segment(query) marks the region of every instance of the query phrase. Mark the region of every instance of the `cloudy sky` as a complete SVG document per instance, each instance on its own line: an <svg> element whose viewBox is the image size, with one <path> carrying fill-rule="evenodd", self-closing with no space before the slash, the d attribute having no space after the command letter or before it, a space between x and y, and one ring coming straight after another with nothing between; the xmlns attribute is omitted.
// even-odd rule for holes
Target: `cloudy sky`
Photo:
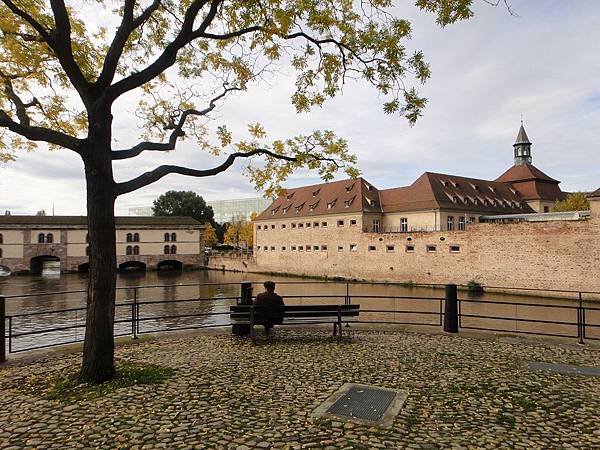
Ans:
<svg viewBox="0 0 600 450"><path fill-rule="evenodd" d="M530 139L534 165L561 182L562 189L568 191L597 189L600 185L600 54L596 43L600 42L600 10L598 0L510 0L517 17L509 15L505 9L490 7L480 0L475 7L476 16L471 20L440 29L431 16L408 7L398 12L413 22L413 38L408 48L422 49L431 66L432 77L420 92L430 99L424 117L412 128L399 117L385 115L381 109L381 100L374 91L361 84L347 84L343 95L309 114L296 115L288 100L293 90L293 78L283 74L229 99L217 112L217 120L239 130L248 123L260 121L274 138L283 138L317 129L332 129L347 139L353 152L357 154L362 175L380 189L411 184L424 170L493 180L512 165L512 147L522 116ZM85 188L82 163L75 154L66 151L39 150L31 153L20 152L16 162L0 167L0 211L9 210L14 214L30 214L42 209L60 214L85 214ZM209 200L258 196L242 173L240 162L233 169L216 177L200 179L171 175L146 188L119 198L116 205L116 214L127 215L129 206L151 206L153 198L168 190L193 190ZM128 162L115 162L116 181L123 181L161 164L185 164L200 168L216 165L220 159L201 154L190 142L167 154L145 154ZM115 107L115 136L123 143L137 134L131 105L124 101ZM302 171L289 179L289 187L319 182L314 174Z"/></svg>

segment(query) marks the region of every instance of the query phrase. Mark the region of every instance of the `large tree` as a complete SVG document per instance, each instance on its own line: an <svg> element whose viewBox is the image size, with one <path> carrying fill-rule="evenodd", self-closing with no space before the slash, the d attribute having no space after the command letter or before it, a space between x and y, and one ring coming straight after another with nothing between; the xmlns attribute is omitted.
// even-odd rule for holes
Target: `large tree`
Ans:
<svg viewBox="0 0 600 450"><path fill-rule="evenodd" d="M207 205L204 199L199 195L192 191L169 191L159 196L153 203L153 216L186 216L191 217L205 224L213 224L214 213L211 207Z"/></svg>
<svg viewBox="0 0 600 450"><path fill-rule="evenodd" d="M575 192L567 195L565 199L558 201L556 201L553 207L553 212L580 211L590 210L590 205L589 201L586 197L586 194L582 192Z"/></svg>
<svg viewBox="0 0 600 450"><path fill-rule="evenodd" d="M245 91L266 72L275 73L282 68L297 74L296 89L290 100L298 112L306 112L338 94L348 78L361 79L380 93L385 113L398 113L413 123L419 116L426 102L412 85L427 80L430 72L421 52L409 52L404 44L411 34L411 23L395 16L390 0L124 0L120 1L30 0L0 0L0 153L3 160L14 158L12 148L31 148L40 142L77 153L83 161L86 182L90 259L86 330L80 379L101 382L115 376L113 335L116 268L114 204L117 198L157 181L170 174L198 177L214 176L229 169L238 158L246 160L246 172L256 187L273 194L293 170L304 167L317 171L326 181L340 168L355 177L355 157L349 153L347 143L329 131L315 131L294 137L285 137L267 142L265 129L249 116L248 138L236 139L223 123L215 125L207 120L218 104L236 91ZM218 164L204 169L165 164L124 182L114 182L113 163L153 152L171 151L185 138L194 140L198 147L224 159ZM125 148L116 147L113 135L113 104L125 95L127 103L139 98L138 115L143 119L142 141ZM416 7L434 13L442 26L471 16L471 0L415 0ZM80 13L87 10L86 22Z"/></svg>

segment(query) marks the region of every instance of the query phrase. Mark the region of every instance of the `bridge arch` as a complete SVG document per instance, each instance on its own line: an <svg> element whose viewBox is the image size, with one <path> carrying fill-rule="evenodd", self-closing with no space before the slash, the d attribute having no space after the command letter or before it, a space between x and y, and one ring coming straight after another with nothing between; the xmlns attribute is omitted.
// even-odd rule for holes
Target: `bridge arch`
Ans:
<svg viewBox="0 0 600 450"><path fill-rule="evenodd" d="M31 274L36 275L41 275L45 270L56 271L56 270L60 271L60 258L56 256L52 255L41 255L31 258L30 263L30 270Z"/></svg>
<svg viewBox="0 0 600 450"><path fill-rule="evenodd" d="M126 261L120 264L119 264L118 268L120 272L139 271L146 271L146 264L140 261Z"/></svg>
<svg viewBox="0 0 600 450"><path fill-rule="evenodd" d="M179 271L183 270L183 263L177 260L173 260L169 259L171 260L166 260L160 261L157 265L156 269L159 270L172 270Z"/></svg>

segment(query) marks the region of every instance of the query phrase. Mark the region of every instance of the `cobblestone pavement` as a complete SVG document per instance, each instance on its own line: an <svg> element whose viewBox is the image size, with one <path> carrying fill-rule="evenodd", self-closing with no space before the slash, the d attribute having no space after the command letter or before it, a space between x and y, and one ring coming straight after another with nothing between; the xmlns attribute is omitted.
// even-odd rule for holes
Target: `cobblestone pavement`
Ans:
<svg viewBox="0 0 600 450"><path fill-rule="evenodd" d="M328 335L329 330L277 330L275 340L254 345L226 333L174 336L118 347L118 358L162 364L176 369L175 375L164 384L122 388L103 398L70 404L44 400L11 387L30 374L50 374L78 364L79 355L55 354L32 362L0 368L0 448L155 448L290 449L313 448L335 449L540 448L600 448L600 378L528 371L523 364L534 361L600 366L600 350L528 341L520 342L386 331L354 331L353 340L339 344ZM310 412L346 381L409 390L408 400L390 430L338 421L311 418Z"/></svg>

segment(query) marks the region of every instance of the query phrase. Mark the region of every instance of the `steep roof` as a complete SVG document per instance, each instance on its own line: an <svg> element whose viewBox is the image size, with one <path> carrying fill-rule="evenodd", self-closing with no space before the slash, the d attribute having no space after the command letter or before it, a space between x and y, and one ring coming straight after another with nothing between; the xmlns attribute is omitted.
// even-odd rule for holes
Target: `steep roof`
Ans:
<svg viewBox="0 0 600 450"><path fill-rule="evenodd" d="M587 195L588 198L593 198L600 197L600 188L595 191Z"/></svg>
<svg viewBox="0 0 600 450"><path fill-rule="evenodd" d="M356 179L348 179L326 183L289 189L275 200L270 206L257 216L256 220L261 220L318 216L326 214L331 214L353 212L381 212L381 209L378 190L361 177Z"/></svg>
<svg viewBox="0 0 600 450"><path fill-rule="evenodd" d="M425 209L438 209L500 213L513 212L517 209L522 212L530 212L534 211L527 205L522 203L522 199L515 190L505 183L430 172L426 172L411 185L407 187L384 190L380 191L382 207L385 212L394 212L411 211Z"/></svg>
<svg viewBox="0 0 600 450"><path fill-rule="evenodd" d="M36 216L14 215L2 215L0 218L0 225L16 225L55 226L59 225L72 226L87 226L87 216ZM162 216L158 217L152 216L116 216L115 221L117 226L202 226L200 222L190 217L168 216Z"/></svg>
<svg viewBox="0 0 600 450"><path fill-rule="evenodd" d="M510 168L494 181L509 183L520 181L530 181L528 180L543 181L557 184L561 182L550 177L530 163L529 164L519 165L515 165Z"/></svg>
<svg viewBox="0 0 600 450"><path fill-rule="evenodd" d="M524 128L523 124L521 124L516 140L514 145L523 144L531 144L527 135Z"/></svg>

